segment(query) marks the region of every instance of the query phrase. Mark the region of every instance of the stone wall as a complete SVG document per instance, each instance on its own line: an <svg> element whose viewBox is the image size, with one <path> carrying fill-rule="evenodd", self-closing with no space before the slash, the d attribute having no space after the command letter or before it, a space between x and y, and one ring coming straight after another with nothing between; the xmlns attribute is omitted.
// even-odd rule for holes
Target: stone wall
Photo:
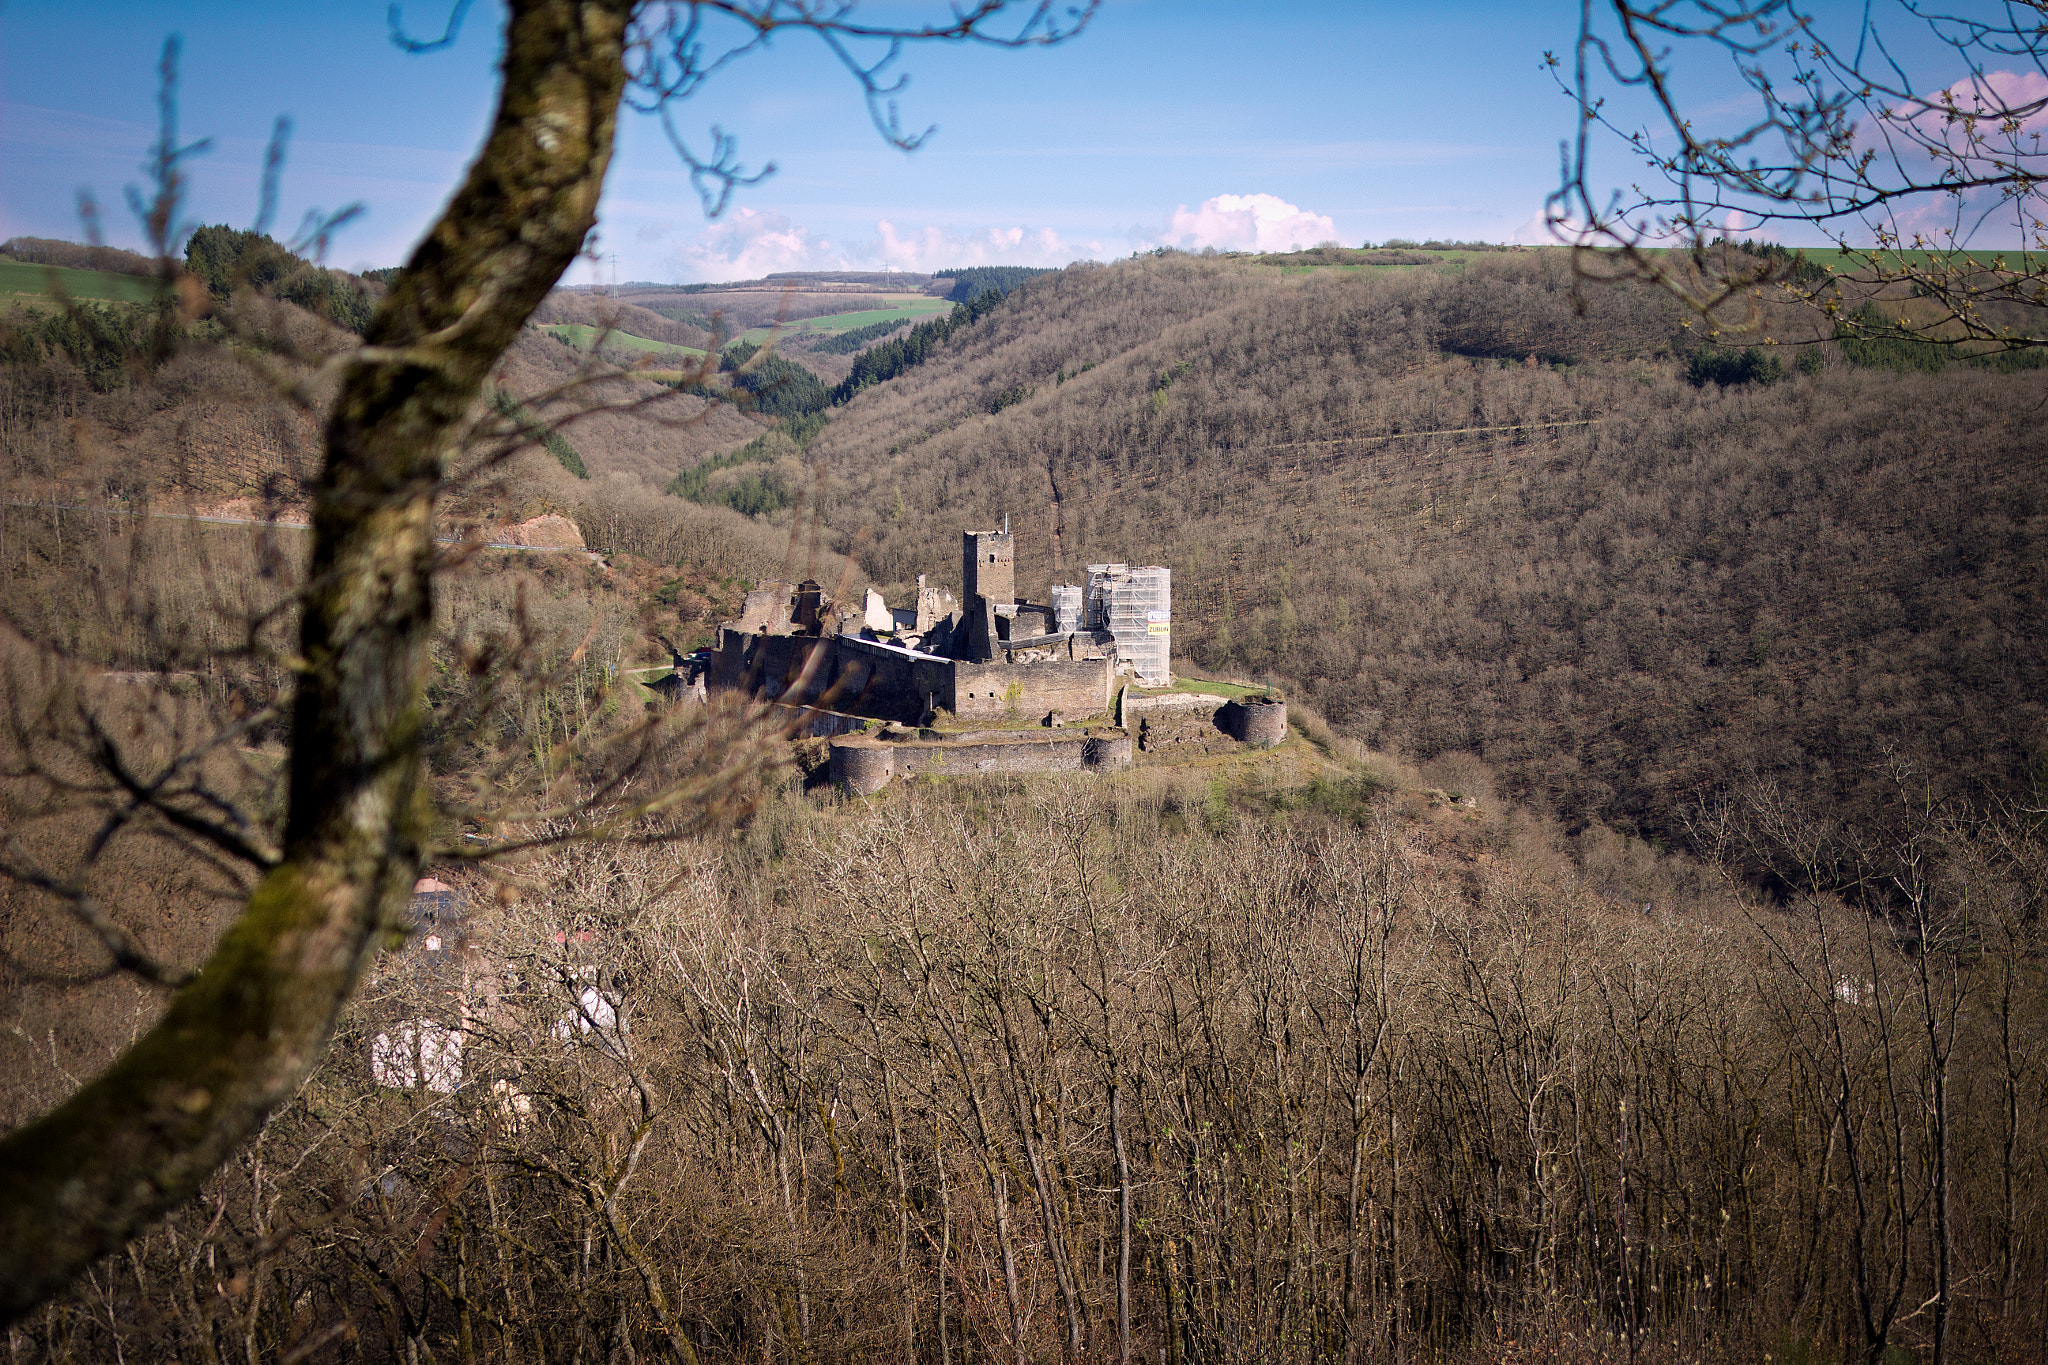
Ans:
<svg viewBox="0 0 2048 1365"><path fill-rule="evenodd" d="M729 627L722 632L712 673L716 685L787 703L820 705L838 711L917 724L935 707L947 707L953 688L953 661L848 635L817 637L744 634ZM823 651L813 668L809 662L816 651Z"/></svg>
<svg viewBox="0 0 2048 1365"><path fill-rule="evenodd" d="M873 794L895 777L1103 771L1130 767L1133 749L1128 734L1110 733L1042 738L1021 735L992 740L923 743L887 742L861 737L835 740L830 749L830 775L835 784L858 794Z"/></svg>
<svg viewBox="0 0 2048 1365"><path fill-rule="evenodd" d="M992 719L1014 714L1036 718L1054 710L1078 717L1102 713L1109 704L1113 679L1112 664L1108 659L1021 663L954 664L951 710L962 719Z"/></svg>
<svg viewBox="0 0 2048 1365"><path fill-rule="evenodd" d="M1212 695L1197 693L1172 693L1148 696L1127 690L1124 697L1124 710L1127 718L1161 712L1207 712L1212 714L1225 704L1222 699Z"/></svg>
<svg viewBox="0 0 2048 1365"><path fill-rule="evenodd" d="M1218 724L1239 741L1255 747L1271 747L1286 739L1288 728L1286 704L1276 697L1254 697L1232 702L1218 714Z"/></svg>
<svg viewBox="0 0 2048 1365"><path fill-rule="evenodd" d="M1140 711L1131 706L1132 698L1126 697L1126 724L1134 731L1139 749L1152 757L1171 759L1227 754L1240 748L1238 741L1222 726L1220 714L1225 708L1220 698L1208 697L1203 706L1152 707Z"/></svg>
<svg viewBox="0 0 2048 1365"><path fill-rule="evenodd" d="M953 661L852 636L839 636L835 652L836 672L831 686L836 699L831 703L835 708L911 724L922 723L934 708L944 705L957 666Z"/></svg>
<svg viewBox="0 0 2048 1365"><path fill-rule="evenodd" d="M746 634L729 626L722 630L711 673L712 685L793 704L809 704L917 725L936 709L948 710L963 718L986 720L1015 715L1034 719L1055 711L1082 718L1103 713L1112 697L1113 662L1107 658L974 664L848 635L811 636Z"/></svg>

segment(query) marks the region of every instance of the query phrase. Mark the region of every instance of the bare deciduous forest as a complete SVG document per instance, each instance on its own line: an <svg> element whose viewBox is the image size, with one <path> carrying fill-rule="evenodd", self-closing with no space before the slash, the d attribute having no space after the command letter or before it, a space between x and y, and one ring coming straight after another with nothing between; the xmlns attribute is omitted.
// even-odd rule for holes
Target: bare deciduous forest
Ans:
<svg viewBox="0 0 2048 1365"><path fill-rule="evenodd" d="M451 533L560 513L610 559L450 550L440 576L429 762L450 811L608 782L588 743L658 713L618 672L698 641L756 579L950 580L962 529L1013 518L1026 593L1108 558L1174 567L1177 651L1195 666L1281 685L1297 723L1281 750L1099 778L933 780L864 800L833 795L804 743L749 781L746 818L713 832L650 816L633 842L547 848L489 871L439 868L463 907L451 925L394 934L322 1068L197 1199L9 1333L15 1360L1472 1362L2042 1362L2047 1302L2048 982L2043 976L2041 372L1901 375L1849 366L1832 341L1784 334L1822 358L1775 385L1686 382L1697 341L1650 291L1600 291L1577 317L1558 255L1501 251L1348 269L1342 260L1151 257L1033 279L916 369L860 392L809 440L810 498L759 521L657 492L681 470L760 438L762 419L613 374L528 329L493 377L580 452L585 481L533 444L460 482L444 508ZM75 764L110 723L137 754L189 727L230 732L207 777L259 838L279 820L280 717L235 731L288 691L298 532L133 516L230 502L293 513L313 418L291 412L225 350L95 381L62 355L15 361L0 379L0 549L9 712L0 785L11 864L68 865L121 792ZM156 1017L163 998L29 881L0 889L0 1124L17 1125L70 1092ZM198 962L247 884L141 821L95 867L95 903L171 974ZM532 833L472 817L450 841ZM520 644L516 688L488 662L503 640ZM706 740L685 726L648 780Z"/></svg>
<svg viewBox="0 0 2048 1365"><path fill-rule="evenodd" d="M1228 788L1197 778L1081 789L1057 783L918 789L877 811L792 797L720 844L559 854L521 869L528 895L493 906L473 959L433 969L420 942L387 958L322 1073L193 1208L129 1248L27 1336L55 1358L272 1356L348 1326L340 1359L948 1359L1873 1360L1927 1343L1937 1302L1962 1359L2034 1361L2041 1338L2041 1092L2040 847L1995 824L1922 826L1906 914L1877 918L1816 897L1765 906L1674 863L1610 854L1577 868L1525 817L1415 822L1387 803L1332 817L1248 778ZM452 1095L371 1085L370 1058L422 1047L423 1019L461 1032L464 1088ZM38 1048L9 1064L25 1088L64 1087ZM1726 814L1759 838L1782 831L1759 799Z"/></svg>
<svg viewBox="0 0 2048 1365"><path fill-rule="evenodd" d="M2041 373L1998 374L1958 365L1937 376L1854 369L1797 314L1780 331L1792 378L1775 386L1688 385L1681 357L1698 346L1670 301L1646 288L1595 291L1586 317L1573 315L1563 253L1475 254L1463 268L1315 270L1174 255L1071 270L1029 284L936 360L859 396L810 449L834 477L833 525L872 528L859 560L885 585L947 565L957 528L1015 519L1021 586L1076 580L1090 561L1158 562L1174 567L1176 650L1206 666L1283 680L1350 736L1419 761L1465 751L1497 770L1505 791L1577 824L1597 820L1672 840L1676 807L1743 774L1770 775L1822 803L1868 814L1879 754L1907 750L1962 792L2023 794L2037 777L2048 723L2042 604L2048 597ZM994 411L996 394L1021 387L1030 396ZM1807 350L1820 360L1810 376L1790 362Z"/></svg>

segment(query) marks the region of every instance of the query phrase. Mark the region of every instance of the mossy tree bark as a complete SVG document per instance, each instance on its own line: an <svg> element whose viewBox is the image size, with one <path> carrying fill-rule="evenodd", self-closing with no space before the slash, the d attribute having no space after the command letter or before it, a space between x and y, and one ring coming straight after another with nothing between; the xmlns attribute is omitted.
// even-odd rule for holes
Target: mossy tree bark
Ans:
<svg viewBox="0 0 2048 1365"><path fill-rule="evenodd" d="M302 619L302 662L293 716L289 815L282 855L195 981L177 994L158 1026L59 1109L0 1140L0 1323L18 1318L165 1211L184 1201L315 1067L381 931L400 910L422 863L426 804L419 753L426 651L432 627L433 514L446 448L490 368L580 250L594 219L625 82L624 49L632 0L511 0L500 103L489 138L464 183L379 311L334 407L313 518L314 545Z"/></svg>

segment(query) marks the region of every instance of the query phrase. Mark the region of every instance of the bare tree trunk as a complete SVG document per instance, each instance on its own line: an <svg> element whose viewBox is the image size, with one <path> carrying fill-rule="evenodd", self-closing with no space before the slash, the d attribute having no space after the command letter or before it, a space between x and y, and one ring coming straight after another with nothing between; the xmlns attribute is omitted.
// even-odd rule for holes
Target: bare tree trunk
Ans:
<svg viewBox="0 0 2048 1365"><path fill-rule="evenodd" d="M915 1295L911 1266L910 1240L913 1214L900 1106L892 1073L882 1046L879 1028L870 1020L877 1046L876 1059L888 1115L892 1166L897 1198L897 1260L902 1307L899 1334L899 1348L904 1361L916 1361ZM943 1313L943 1270L941 1266L941 1317Z"/></svg>
<svg viewBox="0 0 2048 1365"><path fill-rule="evenodd" d="M418 763L426 650L432 631L433 516L444 448L491 367L581 248L594 218L624 84L623 43L632 0L512 0L500 103L485 149L372 322L367 347L348 369L327 430L325 464L314 493L312 553L302 619L284 850L196 980L179 992L155 1028L65 1105L0 1141L0 1322L13 1321L166 1210L184 1202L323 1057L335 1022L381 932L408 895L421 863L427 806Z"/></svg>
<svg viewBox="0 0 2048 1365"><path fill-rule="evenodd" d="M1118 1257L1116 1274L1119 1365L1129 1365L1131 1358L1131 1275L1133 1200L1132 1178L1123 1115L1123 1087L1112 1074L1109 1097L1110 1119L1118 1177Z"/></svg>
<svg viewBox="0 0 2048 1365"><path fill-rule="evenodd" d="M1067 1244L1066 1233L1059 1220L1048 1168L1042 1154L1043 1141L1038 1131L1041 1106L1036 1093L1026 1095L1027 1086L1017 1054L1018 1044L1005 1007L999 1003L1004 1034L1003 1053L1011 1101L1021 1136L1045 1234L1045 1240L1066 1322L1066 1352L1070 1359L1080 1360L1085 1350L1081 1311Z"/></svg>
<svg viewBox="0 0 2048 1365"><path fill-rule="evenodd" d="M949 1261L953 1232L951 1192L946 1173L945 1156L939 1122L935 1120L933 1135L934 1167L941 1214L941 1231L936 1253L935 1294L939 1365L950 1365L950 1334L947 1314Z"/></svg>

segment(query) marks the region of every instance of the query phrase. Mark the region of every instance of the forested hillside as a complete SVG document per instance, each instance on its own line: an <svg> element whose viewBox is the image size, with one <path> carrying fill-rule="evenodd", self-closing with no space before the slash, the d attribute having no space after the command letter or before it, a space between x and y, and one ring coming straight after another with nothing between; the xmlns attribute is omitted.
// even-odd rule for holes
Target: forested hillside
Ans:
<svg viewBox="0 0 2048 1365"><path fill-rule="evenodd" d="M1578 315L1553 255L1399 250L1244 260L1166 256L1045 275L912 331L840 406L807 373L739 345L684 394L526 329L478 395L439 512L453 532L559 511L610 557L449 547L438 581L425 757L461 941L394 934L321 1066L207 1188L14 1332L28 1359L1408 1361L1421 1365L1903 1361L2032 1363L2045 1333L2043 1011L2041 800L2025 794L2043 745L2041 372L1860 370L1838 348L1706 351L1653 295L1604 290ZM304 310L239 294L206 321L107 305L13 317L0 379L0 830L0 1126L44 1112L122 1050L166 999L109 951L135 945L167 980L197 964L252 882L173 820L198 809L272 840L282 821L304 530L193 521L199 508L301 514L328 395L278 393L343 336ZM871 799L832 793L821 756L731 696L671 707L644 684L766 578L949 580L962 529L1012 517L1025 592L1108 557L1173 565L1180 654L1224 672L1274 678L1294 701L1289 741L1257 754L1143 755L1135 772L899 784ZM617 838L520 850L586 792L618 805Z"/></svg>
<svg viewBox="0 0 2048 1365"><path fill-rule="evenodd" d="M1597 289L1577 316L1559 253L1476 254L1457 266L1288 270L1269 263L1163 256L1036 279L922 367L861 393L809 448L837 479L830 518L880 583L953 572L960 528L1014 521L1020 589L1078 579L1089 561L1160 562L1175 570L1176 651L1207 666L1278 678L1355 736L1418 760L1468 750L1496 769L1507 787L1576 822L1596 818L1670 836L1674 807L1747 771L1778 776L1819 800L1867 802L1883 754L1910 754L1968 790L2021 791L2048 746L2048 644L2038 626L2048 566L2040 376L1955 367L1936 377L1851 368L1832 342L1786 352L1784 383L1694 386L1683 378L1698 341L1664 302L1643 290Z"/></svg>

